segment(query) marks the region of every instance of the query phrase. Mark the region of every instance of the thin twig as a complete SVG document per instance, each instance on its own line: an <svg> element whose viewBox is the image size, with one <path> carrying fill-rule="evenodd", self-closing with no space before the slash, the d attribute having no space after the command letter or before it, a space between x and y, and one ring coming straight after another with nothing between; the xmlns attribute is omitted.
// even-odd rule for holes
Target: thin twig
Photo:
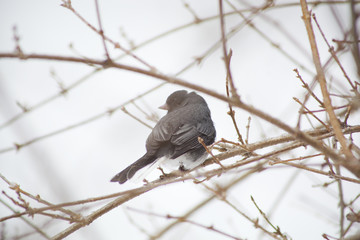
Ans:
<svg viewBox="0 0 360 240"><path fill-rule="evenodd" d="M272 165L283 163L295 161L300 161L306 159L315 157L324 155L322 153L318 153L318 154L309 155L305 156L301 156L296 158L293 158L284 160L270 161L269 164Z"/></svg>
<svg viewBox="0 0 360 240"><path fill-rule="evenodd" d="M293 71L295 72L297 76L296 77L303 83L303 87L307 89L307 94L305 94L305 96L304 100L302 104L303 105L301 108L299 112L298 120L297 125L296 125L299 130L300 128L301 120L303 115L301 114L303 111L303 106L305 106L307 101L309 100L310 96L312 96L315 100L319 102L320 106L323 106L323 104L313 92L312 89L314 86L316 82L317 81L313 81L310 88L306 82L305 84L305 82L302 78L298 70L298 69L295 68Z"/></svg>
<svg viewBox="0 0 360 240"><path fill-rule="evenodd" d="M266 221L274 230L276 232L274 233L280 236L284 239L288 239L286 235L285 234L281 232L280 227L278 226L275 227L271 222L266 215L260 208L255 201L252 195L251 198L251 199L255 206Z"/></svg>
<svg viewBox="0 0 360 240"><path fill-rule="evenodd" d="M229 111L227 113L231 118L237 134L238 136L238 140L241 144L245 145L244 141L243 140L242 136L237 125L237 123L235 117L235 111L233 109L231 104L228 104L229 108ZM227 97L230 97L229 90L229 77L227 77L226 80L226 91ZM228 57L231 58L231 55ZM231 51L230 52L231 54Z"/></svg>
<svg viewBox="0 0 360 240"><path fill-rule="evenodd" d="M249 169L249 170L242 175L236 179L227 184L222 187L223 190L226 191L237 185L240 182L251 176L254 173L260 170L261 166L259 165L258 167ZM212 195L200 202L190 209L183 215L182 214L182 219L186 219L193 215L195 213L200 210L204 207L215 198L216 198L216 194L212 194ZM157 234L153 235L153 239L158 239L175 226L180 223L180 220L176 220L176 221L168 225L159 231Z"/></svg>
<svg viewBox="0 0 360 240"><path fill-rule="evenodd" d="M206 189L210 191L215 195L222 201L226 203L228 205L239 214L249 221L254 224L255 227L260 229L265 233L271 237L275 239L279 239L277 235L269 231L264 227L259 224L258 219L253 219L251 218L237 207L227 199L225 195L226 193L226 189L218 187L216 190L204 184L202 184Z"/></svg>
<svg viewBox="0 0 360 240"><path fill-rule="evenodd" d="M106 44L106 42L101 20L99 7L98 0L95 0L96 12L99 28L99 33L102 39L103 45L105 52L106 58L107 56L107 61L112 61L109 54Z"/></svg>
<svg viewBox="0 0 360 240"><path fill-rule="evenodd" d="M360 50L358 42L359 40L359 29L357 26L358 22L357 20L359 17L358 11L357 11L355 6L358 2L354 0L350 0L351 22L351 32L353 39L352 47L352 51L355 62L357 69L357 73L359 77L360 75Z"/></svg>
<svg viewBox="0 0 360 240"><path fill-rule="evenodd" d="M229 55L227 52L226 40L225 25L223 9L223 0L219 0L219 11L220 17L221 35L222 47L224 59L227 75L228 82L230 83L230 87L231 97L237 99L239 99L240 98L236 90L233 79L230 66L230 62L232 53L231 49Z"/></svg>
<svg viewBox="0 0 360 240"><path fill-rule="evenodd" d="M231 70L230 64L232 55L232 51L230 48L229 54L227 53L226 38L225 27L225 23L223 9L223 4L222 0L219 0L220 22L221 32L221 36L223 55L226 71L226 91L227 97L230 97L229 90L229 84L230 86L231 97L238 99L239 99L234 83L232 75ZM230 115L237 134L238 135L238 139L244 146L244 142L241 135L235 119L235 112L232 108L232 106L229 102L229 110L228 115Z"/></svg>
<svg viewBox="0 0 360 240"><path fill-rule="evenodd" d="M225 168L221 163L219 160L206 145L204 141L201 137L198 137L198 141L205 149L207 153L211 155L215 163L219 164L224 170Z"/></svg>
<svg viewBox="0 0 360 240"><path fill-rule="evenodd" d="M38 195L36 196L34 196L26 191L22 190L18 184L15 184L8 180L5 176L0 173L0 178L8 184L10 189L14 190L17 193L19 198L21 198L21 194L23 194L28 197L38 202L46 205L51 208L55 206L54 205L43 199ZM81 218L81 215L78 214L70 210L61 208L57 208L56 210L58 210L70 216L71 216L72 220L76 221L74 220ZM29 211L28 209L29 215L33 210L33 208L32 207Z"/></svg>
<svg viewBox="0 0 360 240"><path fill-rule="evenodd" d="M60 232L53 237L52 240L59 240L64 238L68 236L79 229L92 223L92 222L106 213L128 201L158 187L170 184L187 180L191 180L194 178L188 175L187 177L175 178L168 178L161 180L155 181L144 186L132 189L123 194L119 197L85 217L83 221L74 223L69 227L61 232Z"/></svg>
<svg viewBox="0 0 360 240"><path fill-rule="evenodd" d="M339 227L340 225L340 235L339 237L341 240L344 236L344 219L345 215L344 213L345 209L345 205L343 192L343 188L342 184L341 179L337 179L338 187L339 202L340 212ZM340 168L337 164L335 167L337 176L338 175L341 175Z"/></svg>
<svg viewBox="0 0 360 240"><path fill-rule="evenodd" d="M152 66L146 62L142 59L135 55L132 51L128 50L123 47L118 43L113 41L105 35L102 33L103 38L107 41L111 43L116 48L120 49L126 54L132 57L149 68L152 71L157 71L155 67ZM97 29L92 25L74 9L71 4L69 4L64 4L60 5L68 9L74 13L83 23L98 34L102 35L101 34L100 30ZM108 61L104 61L102 66L107 66ZM68 3L70 1L66 2ZM110 58L106 59L108 60Z"/></svg>
<svg viewBox="0 0 360 240"><path fill-rule="evenodd" d="M197 23L199 23L201 20L197 15L195 11L190 6L187 2L184 1L186 0L182 0L184 6L186 10L188 10L194 18L194 22Z"/></svg>
<svg viewBox="0 0 360 240"><path fill-rule="evenodd" d="M336 62L340 68L344 76L347 80L351 87L354 92L359 94L356 87L352 82L345 70L336 54L334 50L334 47L330 45L317 20L316 17L315 13L311 15L313 16L312 17L322 36L329 49L329 51Z"/></svg>
<svg viewBox="0 0 360 240"><path fill-rule="evenodd" d="M302 77L299 72L298 69L294 69L293 71L295 72L297 76L296 77L303 83L303 87L306 88L306 89L311 96L318 102L321 107L325 106L324 105L324 104L315 94L311 89L307 83L302 79Z"/></svg>
<svg viewBox="0 0 360 240"><path fill-rule="evenodd" d="M150 129L152 129L152 126L148 125L148 124L137 117L129 112L128 111L124 106L122 107L121 108L121 109L123 112L131 117L142 124L143 125L149 128Z"/></svg>
<svg viewBox="0 0 360 240"><path fill-rule="evenodd" d="M163 86L163 82L137 96L117 106L97 114L82 121L67 126L46 134L34 138L28 141L21 143L15 143L13 147L9 147L1 149L0 150L0 154L12 151L17 151L21 149L26 146L30 145L34 143L65 132L71 129L77 128L77 127L85 125L101 118L104 117L111 115L116 111L136 100L139 99L162 86Z"/></svg>
<svg viewBox="0 0 360 240"><path fill-rule="evenodd" d="M159 217L167 219L172 219L179 220L179 222L185 222L198 227L215 232L224 236L237 240L241 240L241 238L236 237L218 229L213 226L207 226L194 221L190 220L186 218L179 217L168 214L169 215L163 215L151 212L133 208L131 207L127 207L127 209L132 211L135 212L152 216ZM151 239L155 239L153 236Z"/></svg>
<svg viewBox="0 0 360 240"><path fill-rule="evenodd" d="M309 112L316 113L327 111L324 109L319 109L319 110L303 111L302 113L307 114L311 113ZM335 106L333 107L335 111L336 110L337 110L345 108L349 108L351 105L346 104L346 105L339 106Z"/></svg>
<svg viewBox="0 0 360 240"><path fill-rule="evenodd" d="M301 109L302 108L306 109L307 113L308 113L312 116L322 125L329 131L331 131L329 127L320 119L310 110L302 103L301 104L300 100L295 97L292 98L297 102L297 103L301 105ZM300 109L300 114L304 112L302 112L301 113L302 109L301 111Z"/></svg>
<svg viewBox="0 0 360 240"><path fill-rule="evenodd" d="M251 28L254 32L260 35L262 39L263 39L267 42L284 56L292 62L297 66L300 66L301 68L302 69L308 73L313 74L312 70L308 68L300 62L298 61L297 57L293 56L289 53L277 43L270 38L265 32L261 30L252 22L253 18L259 14L266 9L270 9L275 6L279 8L279 5L274 5L268 4L274 1L265 1L264 6L260 8L258 9L260 10L253 12L252 10L252 14L248 17L245 16L243 12L238 10L230 1L227 1L227 4L236 11L241 18L243 19L247 26ZM295 6L299 5L296 3L295 4L291 4L289 5Z"/></svg>
<svg viewBox="0 0 360 240"><path fill-rule="evenodd" d="M22 220L37 232L46 239L51 239L51 237L46 234L42 229L35 225L27 219L25 217L21 216L20 217L21 221ZM18 212L14 209L8 204L0 198L0 202L4 205L14 213L16 214Z"/></svg>
<svg viewBox="0 0 360 240"><path fill-rule="evenodd" d="M249 144L249 140L250 128L251 118L250 115L248 118L248 122L246 126L246 136L245 143L248 144Z"/></svg>

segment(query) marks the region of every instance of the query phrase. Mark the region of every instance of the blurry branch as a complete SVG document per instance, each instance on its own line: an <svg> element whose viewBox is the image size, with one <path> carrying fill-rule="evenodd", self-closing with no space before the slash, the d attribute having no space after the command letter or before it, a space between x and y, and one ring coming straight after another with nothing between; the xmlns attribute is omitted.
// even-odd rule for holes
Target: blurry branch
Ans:
<svg viewBox="0 0 360 240"><path fill-rule="evenodd" d="M320 62L320 58L311 22L310 13L307 6L306 0L301 0L301 5L303 16L311 47L311 52L312 50L314 64L317 72L317 79L319 82L324 101L324 105L330 119L331 126L332 126L335 133L336 138L340 143L342 148L342 152L346 155L346 159L333 158L334 161L342 165L351 170L354 174L360 178L360 163L355 157L351 151L343 134L342 133L340 124L338 119L335 114L327 88L327 85L324 72Z"/></svg>
<svg viewBox="0 0 360 240"><path fill-rule="evenodd" d="M259 224L259 222L258 218L254 219L251 218L232 203L227 199L226 195L226 191L227 189L222 188L224 187L217 186L217 189L214 189L204 184L201 184L207 189L216 195L218 199L224 202L234 210L240 215L249 221L253 224L255 228L259 228L262 232L275 239L280 239L277 233L271 232L267 230L266 229L266 228ZM265 170L261 167L263 167L264 163L258 165L253 169L257 169L260 171Z"/></svg>
<svg viewBox="0 0 360 240"><path fill-rule="evenodd" d="M169 178L164 180L158 181L153 182L144 186L132 189L123 194L119 197L102 207L88 215L83 217L83 221L74 223L69 227L63 231L54 236L53 236L52 240L57 240L62 239L68 236L79 229L88 225L92 223L92 222L106 213L128 201L143 194L144 193L159 187L162 186L174 183L192 179L192 176L185 176L180 178Z"/></svg>
<svg viewBox="0 0 360 240"><path fill-rule="evenodd" d="M46 239L51 239L50 236L49 236L40 228L24 217L23 216L19 216L21 217L19 218L32 228L38 233ZM0 202L4 205L14 213L17 213L17 211L7 203L3 200L0 197Z"/></svg>
<svg viewBox="0 0 360 240"><path fill-rule="evenodd" d="M255 167L248 170L239 177L229 183L222 186L222 191L226 192L227 191L242 181L243 181L254 173L262 170L262 165L260 165L260 164ZM180 217L183 219L187 219L198 211L200 210L210 202L216 198L218 196L215 194L210 194L212 195L197 204L192 208L188 210L185 214ZM179 219L168 225L159 231L154 235L153 234L152 239L158 239L171 229L180 223L182 222Z"/></svg>
<svg viewBox="0 0 360 240"><path fill-rule="evenodd" d="M227 1L227 3L231 8L235 10L238 15L243 19L247 26L251 28L254 32L261 36L261 38L271 45L273 47L276 49L284 56L292 62L297 66L301 66L299 67L308 73L309 73L313 75L314 74L312 70L311 70L305 66L300 62L298 60L297 56L293 56L283 48L277 43L270 38L266 33L258 28L252 21L255 16L260 15L261 11L263 11L272 7L274 7L275 6L267 3L269 2L265 2L265 5L255 11L252 11L252 15L248 17L245 16L242 11L238 10L237 9L234 5L229 2L231 1Z"/></svg>
<svg viewBox="0 0 360 240"><path fill-rule="evenodd" d="M99 30L97 31L101 37L105 53L106 56L108 61L111 61L111 59L107 48L106 43L104 32L102 25L102 23L100 15L99 5L98 0L95 0L96 12L99 28ZM69 0L67 5L71 4L71 2Z"/></svg>
<svg viewBox="0 0 360 240"><path fill-rule="evenodd" d="M293 71L296 73L296 78L297 78L302 82L303 86L307 91L307 93L304 99L302 104L301 102L301 109L299 110L299 114L297 124L297 128L300 129L301 119L302 115L303 117L304 108L306 104L306 103L310 97L311 96L319 103L320 107L323 107L323 103L322 102L315 94L312 89L303 79L298 70L298 69L295 68ZM316 84L314 80L312 85Z"/></svg>
<svg viewBox="0 0 360 240"><path fill-rule="evenodd" d="M260 208L255 201L252 195L251 198L251 199L255 206L266 221L274 230L276 235L278 235L283 239L288 239L286 235L285 234L281 232L280 227L278 226L275 227L271 222L266 215Z"/></svg>
<svg viewBox="0 0 360 240"><path fill-rule="evenodd" d="M149 128L150 129L152 129L152 127L142 120L131 113L129 112L128 111L124 106L122 107L121 108L121 109L124 113L128 115L132 118L139 122L143 125Z"/></svg>
<svg viewBox="0 0 360 240"><path fill-rule="evenodd" d="M103 31L101 27L100 28L99 30L92 25L75 10L72 6L71 1L67 0L62 0L63 4L61 6L65 7L71 11L87 26L102 37L103 41L103 43L106 53L107 59L104 63L105 66L107 64L106 63L110 58L107 51L105 40L111 43L116 48L120 49L128 55L132 57L149 68L151 70L155 70L155 68L143 60L138 57L130 50L128 50L123 47L117 42L115 42L106 36ZM97 11L98 21L100 26L101 26L100 15L98 11L97 9Z"/></svg>
<svg viewBox="0 0 360 240"><path fill-rule="evenodd" d="M354 59L355 65L356 63L358 77L360 77L360 56L359 39L359 29L357 26L357 21L359 18L359 13L355 8L355 4L359 3L357 2L359 1L351 0L350 0L351 18L351 26L352 26L351 30L353 43L352 44L352 51Z"/></svg>
<svg viewBox="0 0 360 240"><path fill-rule="evenodd" d="M15 52L19 55L21 56L22 54L22 50L20 46L20 38L17 31L17 27L16 24L13 28L13 39L15 43Z"/></svg>
<svg viewBox="0 0 360 240"><path fill-rule="evenodd" d="M246 136L245 143L248 144L249 144L250 127L251 122L251 118L249 115L248 120L246 127Z"/></svg>
<svg viewBox="0 0 360 240"><path fill-rule="evenodd" d="M75 88L87 80L92 76L104 68L97 68L90 73L84 76L67 87L64 87L64 89L54 95L51 96L45 99L30 107L25 111L24 110L20 113L12 117L8 120L0 125L0 130L10 125L26 115L26 114L46 105L47 104L60 97L64 96L64 94Z"/></svg>
<svg viewBox="0 0 360 240"><path fill-rule="evenodd" d="M22 196L23 195L27 196L29 198L47 206L54 209L54 205L45 200L40 197L40 195L34 196L20 188L20 186L11 182L0 173L0 178L2 178L4 182L8 184L9 188L16 192L17 196L21 203L19 203L15 204L23 208L30 214L28 215L32 215L33 209L30 205ZM61 208L57 208L57 210L61 212L70 216L71 221L75 221L79 219L80 215L72 211L65 209ZM4 190L2 193L9 198L10 198L6 193ZM13 198L11 200L14 202Z"/></svg>
<svg viewBox="0 0 360 240"><path fill-rule="evenodd" d="M149 120L155 123L159 120L160 117L159 117L157 113L152 111L153 112L149 113L146 111L141 107L134 101L132 101L132 105L138 110L145 116L145 119ZM145 106L145 107L149 107L146 103L147 102L144 102ZM150 107L150 109L152 109L152 107Z"/></svg>
<svg viewBox="0 0 360 240"><path fill-rule="evenodd" d="M350 85L352 89L352 90L355 94L359 95L359 94L356 87L352 82L345 70L336 54L335 50L334 52L334 47L330 45L318 22L314 13L312 16L321 34L321 35L326 43L329 49L329 51L336 62L343 73L344 76Z"/></svg>
<svg viewBox="0 0 360 240"><path fill-rule="evenodd" d="M130 215L129 211L125 208L123 208L123 211L129 222L133 226L140 232L144 234L146 234L149 239L151 238L151 234L148 231L148 230L141 226L141 222L134 220L134 218Z"/></svg>
<svg viewBox="0 0 360 240"><path fill-rule="evenodd" d="M69 202L66 202L58 204L54 204L50 206L35 208L30 209L23 212L18 212L12 215L7 216L3 217L0 218L0 222L2 222L10 219L15 218L26 215L33 215L41 213L47 211L51 210L52 211L57 211L62 208L65 207L73 206L96 202L106 200L124 195L128 194L132 191L130 190L128 191L124 191L98 197L94 197L86 199Z"/></svg>
<svg viewBox="0 0 360 240"><path fill-rule="evenodd" d="M199 17L197 15L194 9L190 7L190 5L186 2L184 1L186 0L182 0L183 4L186 10L187 9L189 11L194 18L194 22L197 23L201 21Z"/></svg>
<svg viewBox="0 0 360 240"><path fill-rule="evenodd" d="M195 226L208 230L215 232L229 238L237 240L241 240L241 238L236 237L222 231L218 229L213 226L206 226L197 222L190 220L189 219L171 215L170 214L166 215L163 215L151 212L133 208L129 207L126 208L131 211L147 215L152 216L168 219L175 219L179 221L179 222L188 223ZM151 239L156 239L152 237L151 237Z"/></svg>
<svg viewBox="0 0 360 240"><path fill-rule="evenodd" d="M311 96L318 102L321 107L325 106L324 105L322 101L317 97L309 86L302 78L298 70L299 69L294 69L294 73L295 72L297 76L296 77L303 83L303 87L306 88L306 89Z"/></svg>
<svg viewBox="0 0 360 240"><path fill-rule="evenodd" d="M344 195L343 188L341 180L337 179L338 189L339 198L340 216L339 222L340 230L340 238L343 238L344 236L344 221L345 213L344 215L345 209ZM336 170L336 174L340 175L341 174L340 169L341 168L337 165L335 166Z"/></svg>
<svg viewBox="0 0 360 240"><path fill-rule="evenodd" d="M111 116L115 111L117 111L133 101L138 99L157 89L163 85L161 84L160 84L137 96L115 107L109 109L77 123L68 126L54 131L49 133L32 139L23 143L14 143L15 147L9 147L2 149L0 149L0 154L3 153L16 150L17 151L24 147L32 144L36 142L56 135L78 127L81 126L85 125L103 117L107 116Z"/></svg>
<svg viewBox="0 0 360 240"><path fill-rule="evenodd" d="M227 80L230 86L231 97L238 99L240 98L237 93L234 83L231 71L230 62L232 54L232 53L231 49L229 53L227 51L227 42L225 30L225 23L223 9L223 5L222 0L219 0L220 21L221 31L221 38L223 55L223 59L225 64Z"/></svg>
<svg viewBox="0 0 360 240"><path fill-rule="evenodd" d="M306 113L308 113L312 116L322 125L329 131L330 131L330 128L320 119L310 110L302 103L301 104L300 100L295 97L293 99L302 106L300 107L303 108L308 112ZM304 113L304 111L302 110L300 110L300 113Z"/></svg>
<svg viewBox="0 0 360 240"><path fill-rule="evenodd" d="M251 4L256 2L252 1L249 1L249 3L244 0L240 2L246 6L246 8L253 9L255 9L253 11L259 11L259 16L259 17L265 21L269 24L270 24L286 38L289 42L293 44L294 47L298 48L299 52L303 54L307 59L311 60L311 56L303 45L300 41L300 39L297 39L294 35L293 37L293 32L286 30L285 26L281 22L277 21L265 11L264 10L275 8L276 8L280 5L271 0L265 1L264 1L263 5L257 8ZM229 0L226 0L231 7L235 8L230 2ZM276 43L275 46L277 45Z"/></svg>

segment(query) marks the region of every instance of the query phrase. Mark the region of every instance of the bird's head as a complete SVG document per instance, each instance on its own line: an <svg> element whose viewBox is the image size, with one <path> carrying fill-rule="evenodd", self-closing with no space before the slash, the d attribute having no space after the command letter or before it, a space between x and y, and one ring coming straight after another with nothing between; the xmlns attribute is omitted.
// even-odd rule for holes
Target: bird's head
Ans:
<svg viewBox="0 0 360 240"><path fill-rule="evenodd" d="M167 110L170 112L186 105L187 103L188 95L189 95L187 91L185 90L178 90L180 91L176 91L170 95L167 99L165 104L159 107L160 109Z"/></svg>

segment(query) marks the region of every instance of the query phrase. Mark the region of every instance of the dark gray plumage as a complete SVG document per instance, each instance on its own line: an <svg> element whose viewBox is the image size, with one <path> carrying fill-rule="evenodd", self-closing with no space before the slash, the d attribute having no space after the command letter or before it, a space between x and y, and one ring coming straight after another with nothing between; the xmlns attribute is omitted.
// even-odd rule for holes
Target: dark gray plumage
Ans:
<svg viewBox="0 0 360 240"><path fill-rule="evenodd" d="M207 154L205 149L198 141L198 137L201 137L206 145L211 145L214 141L216 136L216 132L212 121L210 111L205 100L194 92L187 93L184 89L173 93L167 98L166 103L161 107L169 112L157 123L148 137L146 143L146 154L112 178L110 182L118 182L121 184L132 178L137 171L146 166L163 157L168 157L170 161L184 157L194 163L197 159L202 158ZM181 162L179 169L187 169Z"/></svg>

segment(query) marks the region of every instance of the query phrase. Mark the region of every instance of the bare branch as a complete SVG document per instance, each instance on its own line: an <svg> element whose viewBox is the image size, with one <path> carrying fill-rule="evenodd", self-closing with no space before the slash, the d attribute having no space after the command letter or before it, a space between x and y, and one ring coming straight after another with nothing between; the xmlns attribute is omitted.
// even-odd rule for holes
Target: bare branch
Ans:
<svg viewBox="0 0 360 240"><path fill-rule="evenodd" d="M353 154L350 150L346 140L342 133L340 124L334 112L329 94L327 89L327 85L324 72L322 68L313 30L311 22L310 13L307 7L306 0L301 0L301 4L303 15L303 20L304 20L310 43L313 56L314 65L315 65L317 73L317 77L320 84L321 89L324 100L324 105L329 116L331 125L335 133L336 137L340 143L342 148L342 152L346 155L346 159L333 158L333 160L349 169L352 169L352 171L356 176L360 177L360 164Z"/></svg>

